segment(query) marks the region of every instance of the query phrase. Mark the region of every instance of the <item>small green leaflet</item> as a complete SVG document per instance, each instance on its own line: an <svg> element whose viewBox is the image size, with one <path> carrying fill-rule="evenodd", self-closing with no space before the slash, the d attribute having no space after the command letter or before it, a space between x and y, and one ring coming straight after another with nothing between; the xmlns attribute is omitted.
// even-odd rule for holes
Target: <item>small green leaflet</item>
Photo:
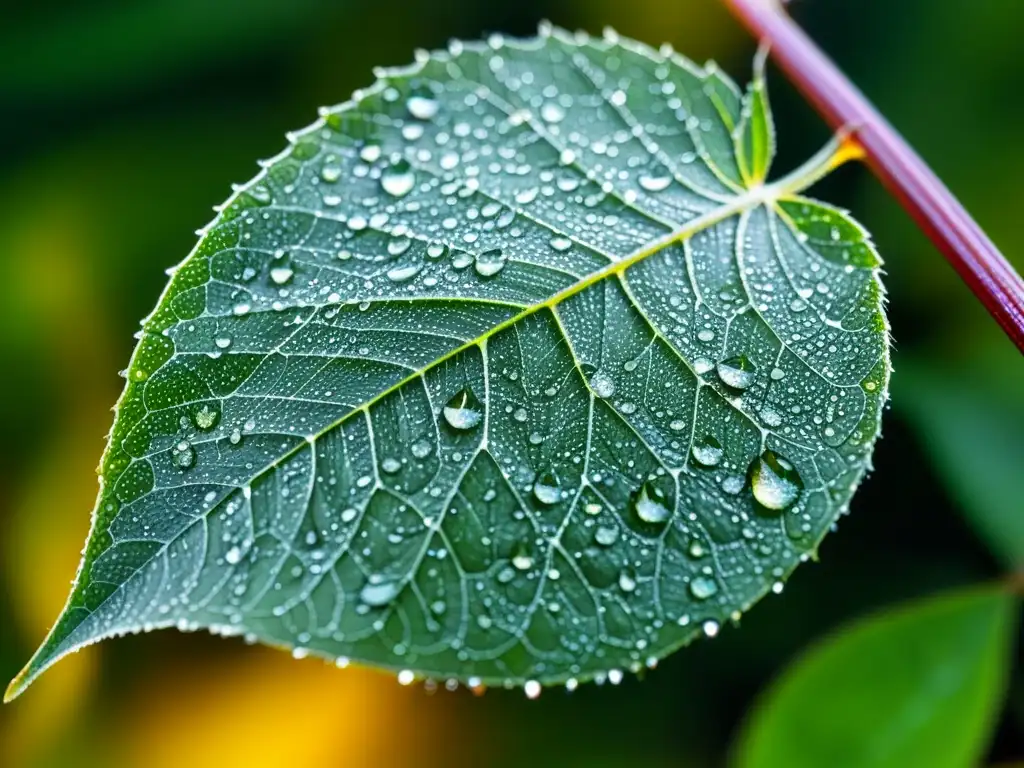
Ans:
<svg viewBox="0 0 1024 768"><path fill-rule="evenodd" d="M902 768L912 765L946 768L982 765L1011 673L1019 601L1009 588L1003 586L942 595L900 606L859 621L817 645L788 668L764 695L740 735L732 764L736 768L819 768L823 766Z"/></svg>
<svg viewBox="0 0 1024 768"><path fill-rule="evenodd" d="M888 385L888 340L877 256L866 233L843 212L799 194L845 156L838 141L788 177L765 184L775 138L760 68L747 96L715 68L610 35L599 41L546 28L535 39L457 43L404 69L379 71L379 81L298 134L220 209L144 324L104 458L93 527L70 601L43 645L8 691L14 697L60 656L105 637L163 627L205 628L323 657L478 685L526 685L526 691L640 669L746 610L814 552L868 468Z"/></svg>

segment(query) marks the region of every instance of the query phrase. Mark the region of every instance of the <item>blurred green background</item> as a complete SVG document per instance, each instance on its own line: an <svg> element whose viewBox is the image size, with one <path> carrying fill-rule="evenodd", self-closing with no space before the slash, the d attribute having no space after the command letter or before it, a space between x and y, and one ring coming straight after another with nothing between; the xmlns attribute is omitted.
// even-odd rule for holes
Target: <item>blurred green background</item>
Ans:
<svg viewBox="0 0 1024 768"><path fill-rule="evenodd" d="M220 200L283 146L283 133L311 122L319 105L336 103L372 81L371 66L408 63L414 48L441 48L450 37L477 38L492 31L527 36L541 19L597 33L606 25L652 44L666 41L697 60L713 57L739 81L747 77L754 45L715 0L523 0L517 2L357 0L48 0L5 9L0 32L0 256L0 357L4 362L0 452L0 679L9 680L29 656L62 605L86 533L97 480L93 476L139 319L151 309L165 281L164 269L180 261ZM546 693L535 703L514 692L428 694L367 670L336 670L230 640L168 632L113 641L64 661L17 702L0 710L0 763L6 766L313 765L719 765L756 694L814 639L843 622L899 600L990 579L1024 565L1024 371L1018 354L920 232L862 167L846 167L814 191L852 211L874 234L885 259L895 348L893 398L871 476L816 562L799 569L781 597L768 600L713 642L699 643L667 659L641 681ZM1021 271L1024 162L1021 35L1024 3L1011 0L795 0L790 10L930 162ZM828 138L828 130L774 70L769 81L780 132L779 171L793 167ZM988 759L995 764L1024 756L1024 684L1018 671Z"/></svg>

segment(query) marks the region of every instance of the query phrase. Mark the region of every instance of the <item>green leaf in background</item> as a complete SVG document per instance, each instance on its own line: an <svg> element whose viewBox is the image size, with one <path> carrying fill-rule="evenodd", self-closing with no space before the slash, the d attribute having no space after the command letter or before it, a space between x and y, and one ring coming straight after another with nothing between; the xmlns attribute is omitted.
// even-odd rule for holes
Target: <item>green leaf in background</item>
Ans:
<svg viewBox="0 0 1024 768"><path fill-rule="evenodd" d="M1009 675L1017 598L1005 590L991 589L945 595L909 604L856 623L813 648L791 665L763 696L741 734L734 764L739 768L861 768L924 766L931 768L966 768L979 764L991 734Z"/></svg>
<svg viewBox="0 0 1024 768"><path fill-rule="evenodd" d="M770 124L762 82L754 84L755 106L718 70L610 36L600 42L547 30L537 39L454 45L403 70L381 71L380 81L302 132L222 209L144 324L103 464L93 529L69 603L42 647L7 693L12 697L61 655L110 635L161 627L207 628L345 662L352 659L417 675L452 677L475 684L540 684L635 671L746 610L816 550L868 467L888 384L888 344L876 254L863 230L842 212L798 194L836 160L829 150L775 184L745 183L740 167L767 170Z"/></svg>
<svg viewBox="0 0 1024 768"><path fill-rule="evenodd" d="M1024 463L1024 372L1014 351L1000 337L989 344L973 344L958 353L949 349L957 346L954 339L944 345L944 354L922 355L905 360L900 367L898 409L918 432L923 450L932 457L938 478L946 484L980 537L1009 569L1024 566L1024 508L1021 473ZM999 372L999 375L978 375L982 372Z"/></svg>

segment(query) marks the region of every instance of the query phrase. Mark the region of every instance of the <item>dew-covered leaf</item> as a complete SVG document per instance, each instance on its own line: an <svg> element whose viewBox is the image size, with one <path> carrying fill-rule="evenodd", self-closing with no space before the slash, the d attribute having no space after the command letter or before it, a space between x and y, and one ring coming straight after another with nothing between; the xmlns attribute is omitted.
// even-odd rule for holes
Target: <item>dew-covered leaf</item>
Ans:
<svg viewBox="0 0 1024 768"><path fill-rule="evenodd" d="M547 684L642 667L746 610L814 552L867 470L888 383L888 352L877 256L865 232L842 212L799 193L834 162L828 151L779 181L762 185L775 141L763 82L746 96L719 70L609 36L599 41L546 30L536 39L456 44L405 69L380 71L379 82L290 138L290 146L220 209L144 324L105 456L94 525L69 603L42 647L10 690L13 695L61 655L107 636L159 627L206 628L322 656L478 684Z"/></svg>
<svg viewBox="0 0 1024 768"><path fill-rule="evenodd" d="M817 768L821 766L900 768L910 765L950 768L980 764L1002 700L1011 660L1017 598L1005 590L987 589L915 602L861 621L831 637L799 659L772 685L754 711L740 738L734 765L738 768Z"/></svg>

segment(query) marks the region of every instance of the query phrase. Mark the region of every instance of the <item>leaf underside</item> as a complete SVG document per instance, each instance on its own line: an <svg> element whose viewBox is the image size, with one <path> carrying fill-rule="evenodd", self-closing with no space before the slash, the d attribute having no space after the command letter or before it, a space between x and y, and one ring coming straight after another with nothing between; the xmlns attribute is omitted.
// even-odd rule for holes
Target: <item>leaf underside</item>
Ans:
<svg viewBox="0 0 1024 768"><path fill-rule="evenodd" d="M746 96L719 70L609 36L601 41L545 29L537 39L457 44L406 69L381 71L378 83L322 115L221 208L143 326L101 468L101 489L84 558L69 602L45 643L7 693L14 696L59 656L104 637L158 627L209 628L312 654L478 684L553 683L642 667L746 610L814 551L867 470L888 383L888 342L876 254L866 233L843 212L795 194L760 194L775 139L761 78Z"/></svg>

